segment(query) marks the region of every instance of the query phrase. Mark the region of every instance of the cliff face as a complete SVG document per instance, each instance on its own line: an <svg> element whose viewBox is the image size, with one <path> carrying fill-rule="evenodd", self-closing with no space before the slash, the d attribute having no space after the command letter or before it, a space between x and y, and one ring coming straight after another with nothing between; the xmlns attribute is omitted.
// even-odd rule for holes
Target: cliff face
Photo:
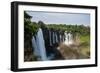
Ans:
<svg viewBox="0 0 100 73"><path fill-rule="evenodd" d="M29 61L36 60L35 56L33 55L32 42L32 38L33 34L37 31L34 29L33 30L31 19L33 17L29 16L25 11L24 13L24 61ZM35 23L34 22L34 24L35 24ZM35 27L35 26L34 25L34 27ZM37 28L36 27L36 29L37 29ZM34 30L35 30L35 31L34 32Z"/></svg>
<svg viewBox="0 0 100 73"><path fill-rule="evenodd" d="M31 41L32 37L31 33L25 33L24 38L24 61L28 61L27 60L29 61L33 58L29 58L29 57L32 53L32 45Z"/></svg>

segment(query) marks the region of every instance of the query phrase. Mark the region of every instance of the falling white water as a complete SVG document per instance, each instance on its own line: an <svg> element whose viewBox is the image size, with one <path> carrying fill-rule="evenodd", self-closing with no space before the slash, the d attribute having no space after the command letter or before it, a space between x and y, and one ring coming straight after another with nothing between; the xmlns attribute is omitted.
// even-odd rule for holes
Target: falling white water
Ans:
<svg viewBox="0 0 100 73"><path fill-rule="evenodd" d="M65 42L63 42L67 45L69 45L73 44L73 38L71 33L69 33L65 32Z"/></svg>
<svg viewBox="0 0 100 73"><path fill-rule="evenodd" d="M53 44L55 44L55 33L53 32L52 36L53 34Z"/></svg>
<svg viewBox="0 0 100 73"><path fill-rule="evenodd" d="M69 44L73 44L73 38L71 33L68 33L69 39Z"/></svg>
<svg viewBox="0 0 100 73"><path fill-rule="evenodd" d="M67 45L69 45L68 39L69 37L67 33L68 32L63 33L65 34L65 42L63 42Z"/></svg>
<svg viewBox="0 0 100 73"><path fill-rule="evenodd" d="M39 54L40 51L38 47L35 39L33 35L32 39L32 43L33 51L34 54L37 58L39 61L40 52Z"/></svg>
<svg viewBox="0 0 100 73"><path fill-rule="evenodd" d="M39 49L39 53L37 54L40 54L41 60L43 61L47 60L46 51L45 44L43 36L43 33L41 28L39 28L39 29L36 36L36 41L38 46L36 47Z"/></svg>
<svg viewBox="0 0 100 73"><path fill-rule="evenodd" d="M60 35L60 42L62 42L61 37L62 39L61 33Z"/></svg>
<svg viewBox="0 0 100 73"><path fill-rule="evenodd" d="M57 33L55 33L56 41L57 44L58 42L58 38Z"/></svg>

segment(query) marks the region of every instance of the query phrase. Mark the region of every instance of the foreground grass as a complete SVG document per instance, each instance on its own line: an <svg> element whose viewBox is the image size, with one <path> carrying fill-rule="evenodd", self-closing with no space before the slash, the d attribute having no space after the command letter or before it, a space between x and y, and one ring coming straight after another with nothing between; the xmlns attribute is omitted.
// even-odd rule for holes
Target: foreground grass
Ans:
<svg viewBox="0 0 100 73"><path fill-rule="evenodd" d="M81 36L80 39L80 44L79 49L80 53L84 55L86 58L90 58L90 36L88 35L84 35L86 36Z"/></svg>

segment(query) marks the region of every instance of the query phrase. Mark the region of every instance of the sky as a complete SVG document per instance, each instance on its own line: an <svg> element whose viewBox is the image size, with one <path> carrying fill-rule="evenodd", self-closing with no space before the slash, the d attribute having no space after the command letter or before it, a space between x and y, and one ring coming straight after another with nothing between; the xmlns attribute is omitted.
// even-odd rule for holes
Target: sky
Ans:
<svg viewBox="0 0 100 73"><path fill-rule="evenodd" d="M68 24L77 25L75 24L80 25L82 24L87 26L88 25L89 27L90 23L90 14L84 13L71 13L57 12L46 12L32 11L26 11L31 17L32 15L32 17L31 21L34 22L42 21L46 24Z"/></svg>

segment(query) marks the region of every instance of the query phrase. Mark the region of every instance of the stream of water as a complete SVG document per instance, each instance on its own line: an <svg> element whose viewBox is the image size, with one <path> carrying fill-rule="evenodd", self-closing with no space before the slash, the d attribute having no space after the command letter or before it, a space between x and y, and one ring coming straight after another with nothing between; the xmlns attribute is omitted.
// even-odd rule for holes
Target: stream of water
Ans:
<svg viewBox="0 0 100 73"><path fill-rule="evenodd" d="M54 56L52 53L51 56L47 56L46 53L45 43L43 35L43 32L41 28L39 28L37 33L34 37L33 35L32 42L33 52L35 56L36 56L38 60L40 60L44 61L52 59ZM56 32L51 33L51 31L49 31L49 38L50 46L53 46L53 44L63 42L67 45L73 44L73 38L71 33L69 33L65 32L64 34L65 38L63 37L62 39L62 35L58 35L60 36L60 40L58 40L58 37ZM53 36L53 37L52 38L52 36ZM53 40L52 41L52 39L53 39Z"/></svg>

